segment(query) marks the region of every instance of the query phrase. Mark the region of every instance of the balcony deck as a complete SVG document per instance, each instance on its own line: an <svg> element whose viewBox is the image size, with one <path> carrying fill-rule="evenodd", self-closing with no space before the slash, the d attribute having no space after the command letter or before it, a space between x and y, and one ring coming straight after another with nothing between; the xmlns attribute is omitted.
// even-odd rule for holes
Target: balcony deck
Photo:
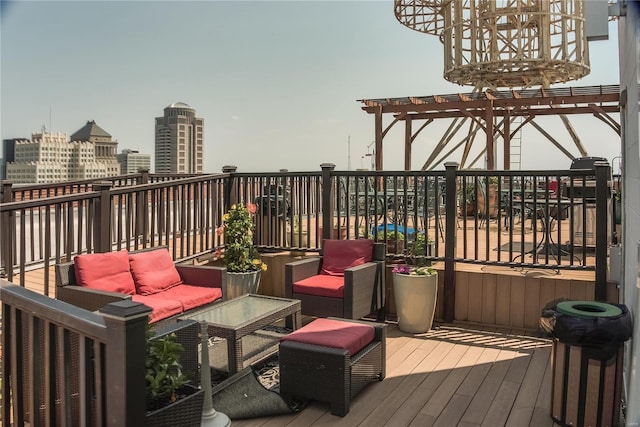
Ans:
<svg viewBox="0 0 640 427"><path fill-rule="evenodd" d="M409 334L399 331L395 323L390 323L387 341L387 376L384 381L370 384L352 401L349 414L342 418L332 415L327 404L314 401L298 414L233 421L234 426L242 427L265 426L357 426L457 426L464 427L481 426L550 427L556 425L550 417L551 391L550 340L536 337L532 331L494 328L456 322L452 324L437 324L426 334Z"/></svg>

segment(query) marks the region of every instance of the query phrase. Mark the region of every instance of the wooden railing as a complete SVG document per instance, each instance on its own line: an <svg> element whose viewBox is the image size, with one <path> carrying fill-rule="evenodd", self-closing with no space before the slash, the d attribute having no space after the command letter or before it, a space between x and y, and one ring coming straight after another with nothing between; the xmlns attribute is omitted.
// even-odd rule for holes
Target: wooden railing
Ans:
<svg viewBox="0 0 640 427"><path fill-rule="evenodd" d="M57 300L33 292L0 279L0 291L2 295L2 425L58 425L118 426L131 425L145 425L145 332L149 307L129 301L107 305L98 313L90 312Z"/></svg>
<svg viewBox="0 0 640 427"><path fill-rule="evenodd" d="M597 294L601 296L606 282L607 260L606 250L614 229L612 225L609 166L605 162L594 170L513 171L458 170L455 163L438 172L412 171L335 171L333 164L324 164L319 172L238 173L233 166L224 169L222 174L189 176L184 178L140 175L143 184L114 186L111 181L93 182L91 189L62 196L47 197L39 195L31 200L13 201L14 192L10 183L4 183L0 214L2 231L1 260L4 274L10 281L19 273L19 284L24 287L25 271L35 268L45 268L44 293L50 296L53 279L48 267L81 253L150 247L168 245L176 261L208 256L223 245L222 237L216 233L224 214L233 203L257 203L255 243L263 251L297 250L320 251L322 238L382 238L385 232L393 229L405 231L406 247L388 244L388 260L402 260L416 235L422 232L429 239L432 249L426 258L446 263L446 272L453 272L459 262L517 267L590 270L596 272ZM472 198L477 206L468 213L460 209ZM550 190L552 182L557 190L554 194ZM446 283L454 283L450 273Z"/></svg>

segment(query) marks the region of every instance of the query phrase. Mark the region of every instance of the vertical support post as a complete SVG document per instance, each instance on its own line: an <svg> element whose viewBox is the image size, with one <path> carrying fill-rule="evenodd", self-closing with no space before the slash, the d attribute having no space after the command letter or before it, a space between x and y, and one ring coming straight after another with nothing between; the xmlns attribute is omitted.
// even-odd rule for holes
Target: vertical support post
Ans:
<svg viewBox="0 0 640 427"><path fill-rule="evenodd" d="M405 171L411 171L412 147L412 119L409 115L405 121L405 141L404 143L405 147L404 152L405 150L404 157L404 167Z"/></svg>
<svg viewBox="0 0 640 427"><path fill-rule="evenodd" d="M487 170L496 170L494 143L494 120L493 105L492 101L488 101L486 108L485 120L486 124L486 144L487 166Z"/></svg>
<svg viewBox="0 0 640 427"><path fill-rule="evenodd" d="M333 200L332 193L333 191L332 172L335 168L335 164L329 163L324 163L320 165L322 172L322 179L321 183L322 187L322 196L321 200L322 206L322 239L329 239L332 237L333 225Z"/></svg>
<svg viewBox="0 0 640 427"><path fill-rule="evenodd" d="M148 193L147 189L142 191L138 191L136 195L136 234L140 237L141 241L142 247L146 247L148 238L148 223L149 221L147 211L149 207L148 198ZM139 173L141 173L140 185L148 184L149 176L149 169L139 169Z"/></svg>
<svg viewBox="0 0 640 427"><path fill-rule="evenodd" d="M12 250L14 238L13 236L16 230L15 223L15 215L13 211L2 214L0 220L1 224L0 229L1 234L3 237L0 246L1 251L0 256L0 277L5 277L11 282L13 278L13 263L14 251ZM1 198L2 203L9 203L13 201L12 182L8 181L2 181L1 190L2 191Z"/></svg>
<svg viewBox="0 0 640 427"><path fill-rule="evenodd" d="M505 112L503 128L503 139L504 143L503 150L504 155L503 162L503 170L510 170L511 153L510 152L510 142L511 138L510 131L510 123L511 119L508 108Z"/></svg>
<svg viewBox="0 0 640 427"><path fill-rule="evenodd" d="M444 291L444 305L443 318L445 322L452 322L455 317L455 254L456 232L457 213L456 192L456 174L459 164L455 162L446 162L444 166L446 167L445 177L446 191L445 196L446 200L445 249Z"/></svg>
<svg viewBox="0 0 640 427"><path fill-rule="evenodd" d="M104 317L107 333L106 352L105 356L106 366L106 417L108 426L128 426L145 425L146 410L145 406L145 375L146 337L145 333L148 316L152 310L143 304L126 300L106 305L98 311Z"/></svg>
<svg viewBox="0 0 640 427"><path fill-rule="evenodd" d="M607 236L610 220L608 209L609 189L610 168L607 162L599 161L594 163L596 178L596 244L595 262L596 264L595 285L595 301L606 301L607 288Z"/></svg>
<svg viewBox="0 0 640 427"><path fill-rule="evenodd" d="M382 142L383 138L382 121L382 107L379 107L374 116L375 120L375 151L374 155L375 161L375 170L379 171L383 170L383 151Z"/></svg>
<svg viewBox="0 0 640 427"><path fill-rule="evenodd" d="M237 170L237 166L233 165L225 165L222 169L223 173L229 174L229 178L225 181L224 192L224 204L225 202L224 210L227 211L231 208L230 207L238 202L238 196L237 179L234 174Z"/></svg>
<svg viewBox="0 0 640 427"><path fill-rule="evenodd" d="M111 205L110 190L112 186L112 181L95 181L92 187L94 191L99 191L100 195L95 205L94 209L94 252L103 253L110 252L111 248Z"/></svg>

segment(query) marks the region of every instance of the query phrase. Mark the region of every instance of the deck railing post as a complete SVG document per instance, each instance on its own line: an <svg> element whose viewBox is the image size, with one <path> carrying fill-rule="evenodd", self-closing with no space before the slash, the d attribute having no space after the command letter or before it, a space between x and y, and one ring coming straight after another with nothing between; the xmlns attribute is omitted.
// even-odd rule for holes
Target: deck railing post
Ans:
<svg viewBox="0 0 640 427"><path fill-rule="evenodd" d="M93 191L100 191L100 195L96 202L94 209L94 252L105 253L111 251L111 199L110 190L112 186L112 182L108 181L97 181L93 183Z"/></svg>
<svg viewBox="0 0 640 427"><path fill-rule="evenodd" d="M1 251L0 256L0 277L5 277L11 281L13 277L13 263L14 251L12 250L14 238L10 238L14 234L13 230L15 230L15 212L13 211L3 213L0 219L1 224L0 229L3 237L2 242L0 247ZM14 201L13 199L12 182L4 180L0 188L2 192L0 199L3 203L8 203Z"/></svg>
<svg viewBox="0 0 640 427"><path fill-rule="evenodd" d="M332 238L333 226L333 208L332 199L333 201L332 193L333 189L332 180L332 172L335 168L335 164L329 163L324 163L320 165L322 172L322 180L321 178L322 194L321 200L322 206L322 240Z"/></svg>
<svg viewBox="0 0 640 427"><path fill-rule="evenodd" d="M149 219L147 213L147 209L149 209L148 202L148 193L147 189L142 191L138 191L136 195L136 234L141 240L142 247L146 247L148 236L148 223ZM141 174L140 185L148 184L149 173L149 169L139 169L139 173Z"/></svg>
<svg viewBox="0 0 640 427"><path fill-rule="evenodd" d="M452 322L455 317L455 254L456 232L457 221L456 184L456 175L459 164L455 162L446 162L444 166L446 167L445 178L446 189L445 196L446 221L445 228L445 249L444 290L444 295L443 299L444 303L443 318L444 322Z"/></svg>
<svg viewBox="0 0 640 427"><path fill-rule="evenodd" d="M594 162L596 178L596 239L595 262L596 267L595 278L595 295L594 297L596 301L606 301L607 297L607 235L610 218L608 213L609 185L610 174L609 163L602 161Z"/></svg>
<svg viewBox="0 0 640 427"><path fill-rule="evenodd" d="M222 172L230 175L225 182L224 187L224 212L228 211L230 207L238 202L238 187L237 178L234 174L237 170L237 166L231 165L227 165L222 167Z"/></svg>
<svg viewBox="0 0 640 427"><path fill-rule="evenodd" d="M127 300L107 305L98 311L104 318L107 331L106 352L105 356L106 370L105 378L106 416L108 426L140 426L145 425L146 408L145 395L145 389L146 325L151 309L143 304Z"/></svg>

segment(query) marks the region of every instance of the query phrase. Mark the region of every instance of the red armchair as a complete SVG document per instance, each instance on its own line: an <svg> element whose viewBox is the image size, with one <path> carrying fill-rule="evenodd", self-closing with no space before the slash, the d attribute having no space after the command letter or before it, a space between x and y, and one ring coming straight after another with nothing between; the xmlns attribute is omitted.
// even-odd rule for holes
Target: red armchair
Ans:
<svg viewBox="0 0 640 427"><path fill-rule="evenodd" d="M368 239L359 239L355 240L325 240L321 256L293 262L285 265L285 293L286 297L300 300L302 314L318 317L336 317L352 319L359 319L375 311L380 319L384 304L384 263L386 251L385 243L376 243Z"/></svg>

